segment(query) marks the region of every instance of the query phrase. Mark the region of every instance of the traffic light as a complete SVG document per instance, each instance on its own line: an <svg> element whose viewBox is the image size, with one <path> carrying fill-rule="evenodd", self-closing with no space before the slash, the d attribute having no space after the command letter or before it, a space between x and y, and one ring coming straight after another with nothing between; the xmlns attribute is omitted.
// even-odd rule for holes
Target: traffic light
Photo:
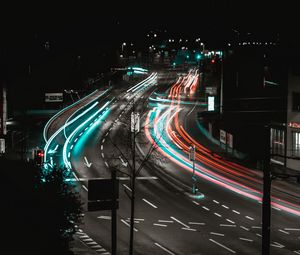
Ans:
<svg viewBox="0 0 300 255"><path fill-rule="evenodd" d="M44 158L44 150L42 149L34 149L33 152L33 160L36 164L41 165L43 164Z"/></svg>

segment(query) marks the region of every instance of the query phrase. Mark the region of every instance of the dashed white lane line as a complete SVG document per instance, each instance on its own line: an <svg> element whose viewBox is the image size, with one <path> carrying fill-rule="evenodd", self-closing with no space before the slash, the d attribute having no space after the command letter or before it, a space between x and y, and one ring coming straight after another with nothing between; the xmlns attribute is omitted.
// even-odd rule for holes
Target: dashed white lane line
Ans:
<svg viewBox="0 0 300 255"><path fill-rule="evenodd" d="M103 150L103 143L101 146L101 150Z"/></svg>
<svg viewBox="0 0 300 255"><path fill-rule="evenodd" d="M235 222L229 219L226 219L226 221L231 222L229 223L235 224Z"/></svg>
<svg viewBox="0 0 300 255"><path fill-rule="evenodd" d="M166 227L168 226L164 224L154 223L153 224L153 225L162 227Z"/></svg>
<svg viewBox="0 0 300 255"><path fill-rule="evenodd" d="M103 159L104 157L104 153L102 151L101 155Z"/></svg>
<svg viewBox="0 0 300 255"><path fill-rule="evenodd" d="M284 228L284 230L289 231L300 231L300 229L294 228Z"/></svg>
<svg viewBox="0 0 300 255"><path fill-rule="evenodd" d="M278 211L281 211L281 209L276 207L271 206L273 207L272 208Z"/></svg>
<svg viewBox="0 0 300 255"><path fill-rule="evenodd" d="M235 213L238 214L239 214L241 213L235 210L231 210Z"/></svg>
<svg viewBox="0 0 300 255"><path fill-rule="evenodd" d="M194 231L194 232L198 230L191 228L181 228L181 229L189 231Z"/></svg>
<svg viewBox="0 0 300 255"><path fill-rule="evenodd" d="M251 239L243 238L239 237L239 239L244 241L253 242L253 240Z"/></svg>
<svg viewBox="0 0 300 255"><path fill-rule="evenodd" d="M132 192L132 189L130 188L125 184L123 184L124 187L131 192Z"/></svg>
<svg viewBox="0 0 300 255"><path fill-rule="evenodd" d="M154 208L157 209L158 207L152 203L147 200L143 198L142 200Z"/></svg>
<svg viewBox="0 0 300 255"><path fill-rule="evenodd" d="M225 236L225 235L221 233L211 232L209 233L212 235L221 236Z"/></svg>
<svg viewBox="0 0 300 255"><path fill-rule="evenodd" d="M209 239L210 241L214 243L227 250L230 251L230 252L235 254L236 252L233 250L224 245L223 245L212 239Z"/></svg>
<svg viewBox="0 0 300 255"><path fill-rule="evenodd" d="M243 230L249 231L249 228L243 227L245 226L240 226L240 228L245 229Z"/></svg>
<svg viewBox="0 0 300 255"><path fill-rule="evenodd" d="M272 244L269 245L277 248L284 248L285 246L277 242L275 242Z"/></svg>
<svg viewBox="0 0 300 255"><path fill-rule="evenodd" d="M253 226L250 228L257 229L261 229L263 227L257 226Z"/></svg>
<svg viewBox="0 0 300 255"><path fill-rule="evenodd" d="M82 241L86 242L90 242L94 240L90 238L86 238L88 239L82 239Z"/></svg>
<svg viewBox="0 0 300 255"><path fill-rule="evenodd" d="M220 202L216 200L213 200L214 203L219 204Z"/></svg>
<svg viewBox="0 0 300 255"><path fill-rule="evenodd" d="M111 216L107 216L101 215L103 216L99 216L97 217L98 219L111 220Z"/></svg>
<svg viewBox="0 0 300 255"><path fill-rule="evenodd" d="M186 228L191 228L189 226L183 223L174 217L172 215L171 217L169 217L178 223L182 225Z"/></svg>
<svg viewBox="0 0 300 255"><path fill-rule="evenodd" d="M256 234L257 236L262 237L262 235L257 233Z"/></svg>
<svg viewBox="0 0 300 255"><path fill-rule="evenodd" d="M280 230L277 230L281 232L289 235L290 233L286 231L279 229Z"/></svg>
<svg viewBox="0 0 300 255"><path fill-rule="evenodd" d="M221 217L223 216L217 213L213 213L217 216L220 217Z"/></svg>
<svg viewBox="0 0 300 255"><path fill-rule="evenodd" d="M103 144L105 141L105 137L102 141Z"/></svg>
<svg viewBox="0 0 300 255"><path fill-rule="evenodd" d="M292 251L295 253L299 255L300 255L300 250L296 251Z"/></svg>
<svg viewBox="0 0 300 255"><path fill-rule="evenodd" d="M89 245L96 245L98 244L94 241L86 243Z"/></svg>
<svg viewBox="0 0 300 255"><path fill-rule="evenodd" d="M107 167L109 167L108 163L106 161L104 162Z"/></svg>
<svg viewBox="0 0 300 255"><path fill-rule="evenodd" d="M244 217L250 220L254 221L254 218L253 218L249 216L246 216Z"/></svg>
<svg viewBox="0 0 300 255"><path fill-rule="evenodd" d="M194 225L207 225L205 223L197 222L190 222L187 224Z"/></svg>
<svg viewBox="0 0 300 255"><path fill-rule="evenodd" d="M171 255L175 255L176 254L172 252L163 246L157 243L154 243L156 246L160 248L166 252Z"/></svg>
<svg viewBox="0 0 300 255"><path fill-rule="evenodd" d="M222 207L226 208L224 209L229 209L229 207L225 205L222 205Z"/></svg>
<svg viewBox="0 0 300 255"><path fill-rule="evenodd" d="M199 203L195 201L192 201L194 204L199 205Z"/></svg>
<svg viewBox="0 0 300 255"><path fill-rule="evenodd" d="M202 206L202 208L208 211L210 211L210 209L204 206Z"/></svg>
<svg viewBox="0 0 300 255"><path fill-rule="evenodd" d="M236 225L222 224L219 225L222 227L236 227Z"/></svg>
<svg viewBox="0 0 300 255"><path fill-rule="evenodd" d="M128 223L123 219L121 219L121 222L125 224L126 226L130 227L130 224ZM135 229L133 230L137 232L138 230L136 228L132 228Z"/></svg>
<svg viewBox="0 0 300 255"><path fill-rule="evenodd" d="M158 220L158 222L163 223L174 223L174 221L168 220Z"/></svg>
<svg viewBox="0 0 300 255"><path fill-rule="evenodd" d="M84 185L82 185L83 188L87 191L88 191L87 187Z"/></svg>

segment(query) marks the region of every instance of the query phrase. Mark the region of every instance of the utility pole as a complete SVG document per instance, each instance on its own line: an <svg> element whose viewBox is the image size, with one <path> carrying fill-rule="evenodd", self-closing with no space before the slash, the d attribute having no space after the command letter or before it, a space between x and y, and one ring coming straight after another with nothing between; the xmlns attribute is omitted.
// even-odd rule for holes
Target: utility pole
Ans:
<svg viewBox="0 0 300 255"><path fill-rule="evenodd" d="M116 192L117 188L116 185L118 185L117 181L116 180L116 169L114 168L113 167L111 171L112 187L113 192L112 195L112 200L111 219L111 239L112 255L116 255L117 253L117 212L116 214L117 208L117 196Z"/></svg>
<svg viewBox="0 0 300 255"><path fill-rule="evenodd" d="M140 127L139 118L139 114L135 112L134 102L133 98L133 103L131 117L131 123L132 143L132 164L131 185L131 206L130 227L130 244L129 255L132 255L133 253L134 230L134 225L135 205L135 184L136 174L135 153L135 141L136 135L139 131Z"/></svg>

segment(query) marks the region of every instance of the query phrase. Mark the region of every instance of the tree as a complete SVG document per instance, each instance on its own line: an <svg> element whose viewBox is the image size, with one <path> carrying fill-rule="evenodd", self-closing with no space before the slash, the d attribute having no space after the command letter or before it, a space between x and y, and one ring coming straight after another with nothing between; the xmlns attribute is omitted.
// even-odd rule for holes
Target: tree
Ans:
<svg viewBox="0 0 300 255"><path fill-rule="evenodd" d="M63 169L56 168L49 172L45 172L32 162L28 162L20 160L8 160L4 158L0 158L0 164L1 168L0 177L0 190L2 195L2 205L5 210L1 210L3 222L2 229L5 233L1 243L3 244L2 248L8 251L9 254L16 254L27 253L32 255L39 254L69 254L69 243L75 231L75 224L79 223L81 219L81 204L78 195L73 186L66 183L64 178L68 173Z"/></svg>

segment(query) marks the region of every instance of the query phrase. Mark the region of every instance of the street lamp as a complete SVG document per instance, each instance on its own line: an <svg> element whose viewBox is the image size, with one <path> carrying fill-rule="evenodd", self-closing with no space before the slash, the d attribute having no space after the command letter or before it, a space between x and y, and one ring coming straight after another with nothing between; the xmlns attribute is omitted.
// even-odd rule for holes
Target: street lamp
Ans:
<svg viewBox="0 0 300 255"><path fill-rule="evenodd" d="M124 48L125 45L126 47L126 43L124 41L121 46L122 50L122 54L123 54Z"/></svg>

